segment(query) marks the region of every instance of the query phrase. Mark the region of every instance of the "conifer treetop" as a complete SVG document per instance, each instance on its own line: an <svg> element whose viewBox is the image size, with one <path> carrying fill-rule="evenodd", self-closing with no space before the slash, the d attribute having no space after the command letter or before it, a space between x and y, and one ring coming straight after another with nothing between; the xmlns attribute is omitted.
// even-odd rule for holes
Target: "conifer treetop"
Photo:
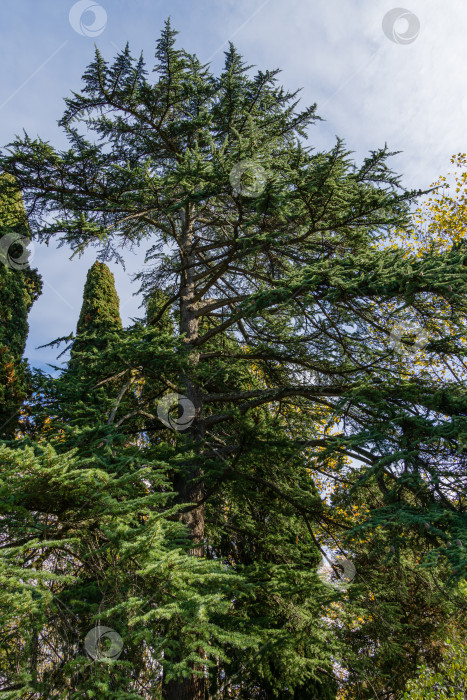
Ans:
<svg viewBox="0 0 467 700"><path fill-rule="evenodd" d="M83 301L77 325L77 335L120 329L122 325L119 308L119 299L115 287L115 277L106 264L96 261L88 271L83 294Z"/></svg>

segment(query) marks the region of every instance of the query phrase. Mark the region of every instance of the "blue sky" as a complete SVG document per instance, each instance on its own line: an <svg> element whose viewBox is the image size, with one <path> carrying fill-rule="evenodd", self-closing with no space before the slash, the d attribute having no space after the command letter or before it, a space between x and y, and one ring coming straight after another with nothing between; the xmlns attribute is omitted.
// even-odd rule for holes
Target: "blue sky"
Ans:
<svg viewBox="0 0 467 700"><path fill-rule="evenodd" d="M179 45L210 63L215 73L220 69L228 40L232 40L248 62L262 69L281 67L281 82L291 90L301 86L303 104L318 103L318 113L326 120L311 129L309 142L318 149L331 148L337 135L343 138L359 162L369 151L387 143L391 149L404 151L391 162L407 186L426 187L440 175L450 170L450 155L467 151L467 5L458 0L443 3L433 0L409 0L398 13L386 14L398 7L390 0L214 0L116 0L88 1L95 9L80 14L86 0L70 15L72 0L1 0L0 45L0 146L4 146L24 129L32 136L39 135L59 147L65 144L57 123L63 111L63 97L80 88L81 76L92 57L95 42L108 60L129 41L134 55L142 51L151 66L155 41L167 16L179 32ZM70 262L68 250L36 245L32 265L38 268L44 280L44 293L31 311L29 337L26 354L32 365L44 367L47 362L55 362L55 349L36 350L37 346L70 332L76 325L86 271L95 259L95 249ZM130 277L142 264L142 253L128 256L127 271L113 264L124 322L140 314ZM383 17L393 17L389 39L382 27Z"/></svg>

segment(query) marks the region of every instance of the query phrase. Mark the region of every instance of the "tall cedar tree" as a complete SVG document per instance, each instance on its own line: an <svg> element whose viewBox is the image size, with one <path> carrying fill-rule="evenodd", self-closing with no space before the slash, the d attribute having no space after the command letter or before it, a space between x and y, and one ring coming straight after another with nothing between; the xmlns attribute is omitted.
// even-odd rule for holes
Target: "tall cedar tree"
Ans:
<svg viewBox="0 0 467 700"><path fill-rule="evenodd" d="M7 265L8 255L14 260L23 260L24 248L21 244L15 243L14 233L19 237L30 238L30 233L20 192L14 182L10 181L11 186L7 194L0 195L0 244L3 254L0 266L0 438L12 438L18 426L19 410L28 393L27 387L28 371L23 356L28 333L27 317L32 305L40 294L41 284L38 274L27 267L18 268ZM9 179L4 173L0 179ZM5 248L5 240L9 241Z"/></svg>
<svg viewBox="0 0 467 700"><path fill-rule="evenodd" d="M43 241L58 237L78 252L93 244L122 261L122 247L149 240L148 258L154 268L140 277L144 292L158 289L168 298L159 315L177 303L180 343L157 344L159 357L149 355L150 342L123 344L131 353L110 365L108 378L117 381L118 373L154 370L152 382L164 382L193 403L196 419L174 442L179 464L168 473L182 508L181 522L188 531L192 560L209 558L215 545L206 514L223 491L253 482L264 499L262 510L277 497L284 505L289 524L301 523L316 544L310 518L326 526L339 525L325 503L317 507L311 480L307 490L301 485L307 469L333 459L337 470L349 469L343 455L364 467L353 488L375 484L384 499L349 535L385 527L390 534L396 521L438 547L458 577L465 575L467 564L461 543L467 540L464 483L450 490L450 471L466 460L460 437L466 432L466 394L462 382L424 372L404 375L404 363L388 343L394 321L400 317L435 327L427 349L435 357L464 355L462 331L466 308L465 245L461 242L444 251L430 250L417 257L383 244L393 229L408 226L410 205L416 193L406 191L387 165L388 148L375 151L357 167L340 140L330 152L316 153L305 145L308 129L317 119L314 106L298 112L297 95L277 86L277 71L258 72L254 77L231 45L220 77L215 77L195 57L175 48L175 33L168 23L157 43L155 79L150 82L143 59L133 60L127 47L110 66L98 52L84 75L84 90L69 97L62 122L71 146L61 153L40 139L16 138L0 165L19 180L34 230ZM190 648L165 646L164 661L174 663L163 691L166 698L204 698L207 637ZM152 411L155 394L150 392L139 407L119 418L119 426L143 416L148 420L143 439L157 443ZM243 557L262 574L268 567L255 548ZM257 380L247 389L234 373L247 376L254 362ZM283 420L285 434L272 431L268 416ZM449 315L449 333L432 321ZM277 451L275 460L260 459L261 449ZM242 524L237 516L232 524L235 536L241 536ZM238 173L245 161L251 163L239 185ZM258 412L266 416L264 426L258 428ZM276 600L262 581L270 605ZM242 510L249 529L254 521Z"/></svg>

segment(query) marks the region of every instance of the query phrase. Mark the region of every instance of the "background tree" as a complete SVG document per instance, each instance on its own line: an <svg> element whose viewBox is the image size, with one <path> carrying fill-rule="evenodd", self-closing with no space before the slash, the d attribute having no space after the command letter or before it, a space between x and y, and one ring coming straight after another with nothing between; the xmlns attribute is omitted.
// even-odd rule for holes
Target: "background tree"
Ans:
<svg viewBox="0 0 467 700"><path fill-rule="evenodd" d="M435 669L442 660L444 641L456 628L459 635L465 633L465 600L452 580L450 568L437 551L437 536L428 540L422 531L417 533L410 530L402 522L394 520L392 529L380 527L374 531L370 530L348 540L348 554L357 572L344 597L332 606L329 615L333 621L335 633L342 643L342 667L347 670L338 698L393 698L401 696L408 680L414 678L421 662ZM369 513L383 504L380 491L373 485L367 487L361 495L362 503L356 494L349 494L349 485L335 493L332 502L341 519L350 524L364 523ZM332 549L336 541L343 544L342 532L333 529L334 543L329 536L322 538L322 542Z"/></svg>
<svg viewBox="0 0 467 700"><path fill-rule="evenodd" d="M119 331L122 327L119 309L119 300L115 288L114 277L106 264L96 261L88 271L83 294L83 301L76 329L76 338L84 336L92 337L94 347L99 348L99 338L112 330ZM73 353L79 352L81 344L77 339L73 345Z"/></svg>
<svg viewBox="0 0 467 700"><path fill-rule="evenodd" d="M391 492L381 479L379 485L371 477L371 467L353 469L348 465L346 474L332 500L342 518L354 524L348 540L353 563L362 574L348 592L349 600L345 610L339 608L340 631L345 635L346 654L354 649L355 659L344 664L351 672L342 688L342 697L389 697L403 689L408 678L414 677L416 666L422 661L435 673L440 667L446 637L464 637L465 602L453 571L452 555L455 550L461 554L465 551L462 532L465 528L464 501L464 441L462 423L442 415L439 434L433 431L429 445L427 424L419 419L411 437L425 435L417 455L417 441L411 440L412 454L420 459L420 465L435 464L435 472L423 475L426 482L438 483L439 495L425 511L426 518L423 522L416 498L401 490L396 509L388 513ZM421 347L399 355L401 375L411 382L429 378L433 387L450 386L461 397L465 383L465 337L462 331L466 319L452 317L449 305L441 297L425 296L412 311L412 328L408 325L406 338L421 336ZM407 260L454 249L465 239L465 216L461 206L465 199L465 157L460 154L450 160L459 169L434 183L432 193L414 213L412 226L394 232L381 244L388 249L402 249ZM457 339L458 352L449 351L449 345L428 343L428 334L420 335L428 329L432 338L450 335L450 340ZM459 537L454 544L441 536L437 525L451 520L450 534ZM376 521L383 516L375 530L371 525L370 513ZM406 333L399 314L398 334ZM358 668L363 658L368 658L367 668ZM333 531L334 538L341 542L342 532ZM329 537L323 537L328 546L334 546ZM410 421L404 426L410 436ZM413 527L414 518L418 518L418 528ZM392 441L396 432L392 424ZM449 434L448 441L439 436ZM361 479L365 472L371 478ZM394 366L395 357L387 364Z"/></svg>
<svg viewBox="0 0 467 700"><path fill-rule="evenodd" d="M464 700L467 689L467 656L464 641L447 639L444 657L437 672L425 665L420 668L417 678L409 682L407 692L403 695L403 700L440 699Z"/></svg>
<svg viewBox="0 0 467 700"><path fill-rule="evenodd" d="M28 333L27 317L32 305L41 293L41 282L37 273L20 262L10 267L9 260L26 262L25 247L20 241L30 239L30 233L20 192L14 181L10 181L8 195L0 195L0 303L0 438L12 438L18 426L19 410L28 393L28 375L27 364L22 360ZM7 180L9 176L2 174L0 179Z"/></svg>

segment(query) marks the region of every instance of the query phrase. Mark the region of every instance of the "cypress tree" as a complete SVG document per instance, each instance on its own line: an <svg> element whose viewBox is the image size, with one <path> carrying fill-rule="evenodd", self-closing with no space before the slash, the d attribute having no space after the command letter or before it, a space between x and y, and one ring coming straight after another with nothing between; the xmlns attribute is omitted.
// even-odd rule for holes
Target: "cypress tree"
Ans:
<svg viewBox="0 0 467 700"><path fill-rule="evenodd" d="M85 333L97 335L101 332L107 332L122 327L119 308L119 301L115 286L114 276L106 264L96 261L88 271L83 294L83 300L76 331L77 336Z"/></svg>
<svg viewBox="0 0 467 700"><path fill-rule="evenodd" d="M24 260L24 246L14 242L19 239L23 241L29 239L30 233L21 194L13 181L4 173L0 179L9 180L12 185L6 195L0 195L0 245L2 253L2 264L0 264L0 438L12 438L18 425L19 410L28 393L28 369L23 357L28 331L27 317L34 301L40 296L41 282L38 273L22 265L10 267L8 263L8 254L14 260Z"/></svg>
<svg viewBox="0 0 467 700"><path fill-rule="evenodd" d="M36 406L36 416L49 424L52 405L56 406L56 419L63 427L64 434L60 441L63 446L55 445L58 450L76 445L77 434L83 431L89 437L87 432L96 420L96 410L100 416L99 423L110 419L115 399L112 388L101 386L99 382L105 377L101 360L102 355L112 346L118 346L123 330L114 276L106 264L97 260L88 270L83 292L81 309L71 347L70 359L65 370L57 380L52 382L42 379L41 406ZM127 396L123 405L128 405ZM78 444L84 439L81 434Z"/></svg>
<svg viewBox="0 0 467 700"><path fill-rule="evenodd" d="M82 304L76 330L76 338L73 343L71 353L70 367L76 366L77 355L93 348L97 349L101 347L107 335L122 329L119 307L119 299L115 287L114 276L106 264L96 261L88 271L84 288Z"/></svg>

